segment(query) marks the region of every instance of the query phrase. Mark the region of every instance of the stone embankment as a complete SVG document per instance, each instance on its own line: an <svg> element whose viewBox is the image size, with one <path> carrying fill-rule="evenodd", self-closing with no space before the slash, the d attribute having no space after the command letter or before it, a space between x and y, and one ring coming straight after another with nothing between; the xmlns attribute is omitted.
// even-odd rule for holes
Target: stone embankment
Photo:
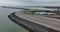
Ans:
<svg viewBox="0 0 60 32"><path fill-rule="evenodd" d="M25 28L31 32L60 32L60 20L56 19L49 18L40 16L30 15L25 14L20 12L14 12L9 15L8 16L9 18L19 25L20 25Z"/></svg>

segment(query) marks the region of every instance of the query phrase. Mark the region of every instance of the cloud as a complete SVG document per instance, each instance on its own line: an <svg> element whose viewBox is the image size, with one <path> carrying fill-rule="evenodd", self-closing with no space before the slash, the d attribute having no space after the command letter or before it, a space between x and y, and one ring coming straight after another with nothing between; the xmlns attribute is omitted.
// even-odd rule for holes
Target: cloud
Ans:
<svg viewBox="0 0 60 32"><path fill-rule="evenodd" d="M25 2L29 4L27 5L31 5L40 6L60 6L60 0L26 0Z"/></svg>
<svg viewBox="0 0 60 32"><path fill-rule="evenodd" d="M0 0L0 7L2 5L13 6L45 6L43 5L48 6L51 5L49 6L56 5L60 5L60 0Z"/></svg>
<svg viewBox="0 0 60 32"><path fill-rule="evenodd" d="M60 0L29 0L27 1L36 2L55 2L60 1Z"/></svg>
<svg viewBox="0 0 60 32"><path fill-rule="evenodd" d="M9 6L7 5L12 6L10 5L14 6L18 6L22 5L20 6L24 5L24 2L15 0L16 1L12 0L0 0L0 6L5 5Z"/></svg>

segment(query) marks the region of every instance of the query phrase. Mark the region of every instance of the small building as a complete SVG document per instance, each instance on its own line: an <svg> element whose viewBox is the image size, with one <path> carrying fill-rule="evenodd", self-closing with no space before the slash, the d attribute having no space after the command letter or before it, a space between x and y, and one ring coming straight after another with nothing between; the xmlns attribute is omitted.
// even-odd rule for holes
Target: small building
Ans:
<svg viewBox="0 0 60 32"><path fill-rule="evenodd" d="M39 15L48 14L45 12L35 12L35 14L41 14Z"/></svg>
<svg viewBox="0 0 60 32"><path fill-rule="evenodd" d="M48 13L44 12L40 12L40 14L43 14L44 15Z"/></svg>
<svg viewBox="0 0 60 32"><path fill-rule="evenodd" d="M57 15L54 13L46 13L49 15Z"/></svg>
<svg viewBox="0 0 60 32"><path fill-rule="evenodd" d="M43 12L35 12L35 14L36 14L40 15L38 14L43 15L57 15L55 13L51 13Z"/></svg>

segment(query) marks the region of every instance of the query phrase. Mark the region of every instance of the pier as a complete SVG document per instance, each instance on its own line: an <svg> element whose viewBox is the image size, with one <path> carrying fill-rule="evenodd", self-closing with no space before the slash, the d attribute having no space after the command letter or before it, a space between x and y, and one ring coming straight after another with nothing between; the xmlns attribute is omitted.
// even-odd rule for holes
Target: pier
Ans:
<svg viewBox="0 0 60 32"><path fill-rule="evenodd" d="M11 14L8 16L11 20L12 20L19 25L23 26L23 27L32 32L60 32L60 20L58 19L51 18L40 16L34 15L30 15L23 13L19 12L15 12Z"/></svg>

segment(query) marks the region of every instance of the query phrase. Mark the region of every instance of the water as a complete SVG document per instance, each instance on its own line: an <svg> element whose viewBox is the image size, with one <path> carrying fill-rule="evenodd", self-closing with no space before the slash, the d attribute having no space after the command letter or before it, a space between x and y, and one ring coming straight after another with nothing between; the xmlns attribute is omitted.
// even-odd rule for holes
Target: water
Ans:
<svg viewBox="0 0 60 32"><path fill-rule="evenodd" d="M18 25L9 19L8 16L9 14L15 11L21 11L21 9L17 10L19 9L15 9L3 8L0 7L0 32L29 32L29 31Z"/></svg>

